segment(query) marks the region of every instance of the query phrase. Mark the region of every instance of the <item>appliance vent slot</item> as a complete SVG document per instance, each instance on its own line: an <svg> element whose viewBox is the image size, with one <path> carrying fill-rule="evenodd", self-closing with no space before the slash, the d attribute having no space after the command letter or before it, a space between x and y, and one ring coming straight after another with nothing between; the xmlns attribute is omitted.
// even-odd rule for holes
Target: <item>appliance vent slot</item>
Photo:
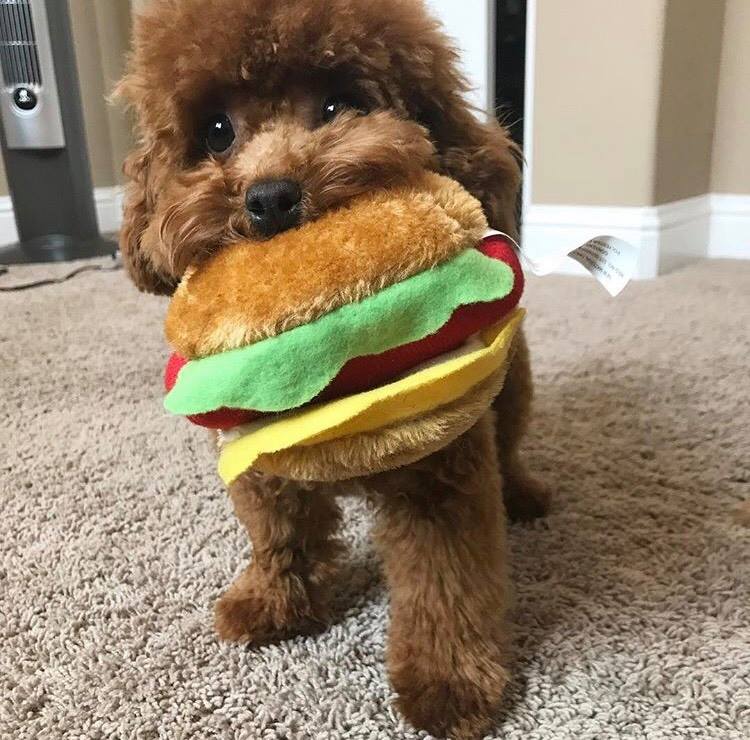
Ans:
<svg viewBox="0 0 750 740"><path fill-rule="evenodd" d="M19 86L41 86L42 80L39 57L30 4L30 0L0 0L0 64L5 85L12 88Z"/></svg>

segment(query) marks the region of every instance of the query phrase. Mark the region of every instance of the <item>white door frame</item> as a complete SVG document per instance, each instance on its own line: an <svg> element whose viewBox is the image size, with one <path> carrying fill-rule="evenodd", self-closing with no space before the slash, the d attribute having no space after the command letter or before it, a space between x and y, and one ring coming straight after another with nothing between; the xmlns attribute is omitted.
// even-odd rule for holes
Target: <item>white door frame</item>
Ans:
<svg viewBox="0 0 750 740"><path fill-rule="evenodd" d="M462 67L473 88L468 97L473 105L489 114L494 115L495 107L495 0L427 0L428 5L443 23L448 34L456 43L461 52Z"/></svg>
<svg viewBox="0 0 750 740"><path fill-rule="evenodd" d="M524 116L523 125L524 133L523 137L524 147L524 168L522 205L524 215L532 202L533 154L535 81L536 20L537 0L527 0L524 84Z"/></svg>

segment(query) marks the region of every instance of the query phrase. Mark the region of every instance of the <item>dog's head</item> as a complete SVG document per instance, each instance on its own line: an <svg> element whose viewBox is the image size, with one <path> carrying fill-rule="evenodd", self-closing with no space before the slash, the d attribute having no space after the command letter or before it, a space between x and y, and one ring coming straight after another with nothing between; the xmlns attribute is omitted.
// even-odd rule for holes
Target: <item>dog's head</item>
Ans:
<svg viewBox="0 0 750 740"><path fill-rule="evenodd" d="M124 164L129 183L120 245L130 274L141 290L170 294L189 264L225 244L242 239L265 238L310 219L367 190L409 183L429 168L455 178L480 200L492 225L512 233L519 174L517 152L503 129L495 122L479 123L465 101L466 83L458 69L455 49L419 0L154 0L137 20L129 69L118 90L136 110L140 143Z"/></svg>

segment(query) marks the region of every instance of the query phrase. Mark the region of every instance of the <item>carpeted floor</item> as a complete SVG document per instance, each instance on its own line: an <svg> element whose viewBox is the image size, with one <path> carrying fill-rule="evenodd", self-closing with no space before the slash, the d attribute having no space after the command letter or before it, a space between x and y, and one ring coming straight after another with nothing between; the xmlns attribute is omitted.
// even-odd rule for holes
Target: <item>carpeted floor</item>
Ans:
<svg viewBox="0 0 750 740"><path fill-rule="evenodd" d="M120 273L87 273L61 285L0 296L0 738L332 738L418 738L394 713L383 665L386 596L367 536L367 511L356 503L348 505L347 537L353 550L336 605L336 622L325 634L255 650L217 643L211 628L211 604L245 563L249 549L214 473L213 456L201 431L161 411L160 373L166 355L160 327L164 302L136 294ZM556 487L555 510L545 522L511 528L511 542L516 595L517 653L514 684L493 738L748 738L750 729L750 531L738 523L750 507L750 262L699 263L654 282L634 283L615 301L586 279L551 277L532 281L527 295L528 325L537 376L536 425L526 444L533 466ZM0 286L68 268L18 268L0 279Z"/></svg>

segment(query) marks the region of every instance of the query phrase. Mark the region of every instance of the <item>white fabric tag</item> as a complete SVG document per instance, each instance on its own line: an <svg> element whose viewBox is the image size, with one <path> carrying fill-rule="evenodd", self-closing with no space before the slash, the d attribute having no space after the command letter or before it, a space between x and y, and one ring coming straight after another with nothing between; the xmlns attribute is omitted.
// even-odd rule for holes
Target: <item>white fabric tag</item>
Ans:
<svg viewBox="0 0 750 740"><path fill-rule="evenodd" d="M611 296L617 296L634 275L637 266L638 251L633 245L619 238L605 235L595 237L578 247L566 252L547 254L535 259L521 248L516 241L502 232L490 229L483 236L499 235L511 241L515 246L523 265L535 275L543 276L555 271L566 257L570 257L581 264L601 283Z"/></svg>

